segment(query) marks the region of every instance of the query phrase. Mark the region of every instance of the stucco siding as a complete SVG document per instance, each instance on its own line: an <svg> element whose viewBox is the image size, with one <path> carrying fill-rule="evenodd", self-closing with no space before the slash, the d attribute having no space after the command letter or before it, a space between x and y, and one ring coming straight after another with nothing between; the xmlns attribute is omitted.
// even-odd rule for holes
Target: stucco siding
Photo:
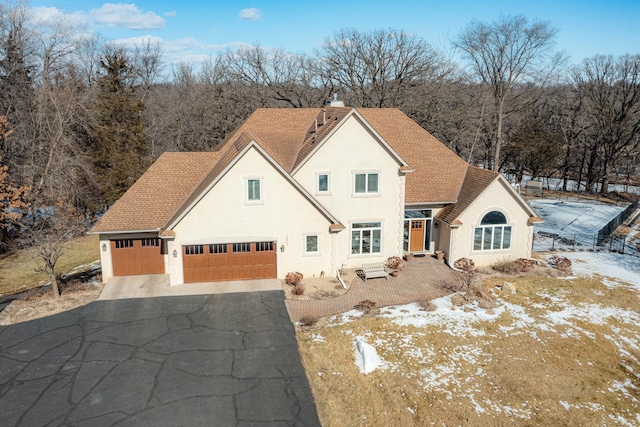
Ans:
<svg viewBox="0 0 640 427"><path fill-rule="evenodd" d="M451 243L452 252L449 259L451 263L460 258L465 257L472 259L477 266L486 266L501 260L531 257L531 252L533 233L533 226L528 225L529 215L513 194L506 188L502 180L496 180L483 192L481 196L468 207L458 219L463 223L458 229L451 230ZM474 229L479 226L484 215L495 210L502 212L506 217L507 223L512 229L510 249L488 250L482 251L474 250Z"/></svg>
<svg viewBox="0 0 640 427"><path fill-rule="evenodd" d="M101 234L99 235L100 243L100 251L101 267L102 281L105 282L109 279L113 277L113 267L112 260L111 247L110 240L108 235Z"/></svg>
<svg viewBox="0 0 640 427"><path fill-rule="evenodd" d="M362 263L381 261L392 255L398 255L402 249L402 224L404 200L403 196L404 184L398 172L399 164L385 149L356 117L350 116L300 168L293 177L347 228L338 235L338 264L350 267L360 267ZM364 222L380 222L382 226L381 253L363 255L351 253L351 224ZM356 173L377 173L379 178L379 192L374 195L368 194L362 195L354 193L354 181ZM317 177L319 173L328 174L330 185L329 192L320 195L317 190Z"/></svg>
<svg viewBox="0 0 640 427"><path fill-rule="evenodd" d="M331 237L329 231L330 221L315 207L255 148L250 148L243 156L174 227L176 237L170 248L169 253L176 251L177 257L170 256L171 284L183 283L182 246L191 244L228 243L275 240L277 244L277 277L282 278L290 271L300 271L306 276L318 275L323 271L328 275L331 269ZM319 236L319 253L312 255L304 253L304 237L307 233ZM247 183L248 179L260 181L261 202L247 201ZM284 245L284 251L279 250Z"/></svg>

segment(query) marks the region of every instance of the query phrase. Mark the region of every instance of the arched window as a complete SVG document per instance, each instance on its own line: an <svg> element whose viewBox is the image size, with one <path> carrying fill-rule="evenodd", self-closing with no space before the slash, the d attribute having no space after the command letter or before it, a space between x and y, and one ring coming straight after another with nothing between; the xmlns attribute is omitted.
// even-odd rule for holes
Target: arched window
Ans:
<svg viewBox="0 0 640 427"><path fill-rule="evenodd" d="M511 241L511 226L507 225L507 220L505 215L499 211L492 211L484 215L479 226L474 229L474 251L498 250L509 249Z"/></svg>
<svg viewBox="0 0 640 427"><path fill-rule="evenodd" d="M501 212L497 211L491 211L484 216L481 222L482 225L498 225L505 224L507 223L505 215Z"/></svg>

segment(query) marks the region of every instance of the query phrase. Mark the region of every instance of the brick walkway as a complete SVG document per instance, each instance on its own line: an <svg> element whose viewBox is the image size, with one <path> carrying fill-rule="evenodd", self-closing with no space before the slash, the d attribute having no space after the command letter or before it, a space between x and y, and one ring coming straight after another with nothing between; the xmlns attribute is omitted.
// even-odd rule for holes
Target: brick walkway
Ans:
<svg viewBox="0 0 640 427"><path fill-rule="evenodd" d="M430 300L444 296L452 292L444 288L443 283L460 283L460 274L451 269L442 262L428 256L422 257L415 257L413 261L409 263L405 262L405 268L399 273L398 277L390 277L386 280L382 278L368 280L367 285L359 278L353 279L349 291L343 295L333 298L321 300L286 300L285 304L292 322L296 322L304 316L323 317L345 312L350 310L359 302L367 299L375 302L377 307L410 303L422 299Z"/></svg>

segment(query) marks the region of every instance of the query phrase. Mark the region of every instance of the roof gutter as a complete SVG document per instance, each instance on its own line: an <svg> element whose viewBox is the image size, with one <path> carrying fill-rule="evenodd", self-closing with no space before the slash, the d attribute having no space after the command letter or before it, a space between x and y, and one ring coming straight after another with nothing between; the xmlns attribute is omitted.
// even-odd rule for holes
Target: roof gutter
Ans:
<svg viewBox="0 0 640 427"><path fill-rule="evenodd" d="M138 230L116 231L88 231L84 234L90 235L105 234L134 234L139 233L159 233L161 229L157 228L158 229L142 230Z"/></svg>
<svg viewBox="0 0 640 427"><path fill-rule="evenodd" d="M414 206L435 205L440 205L440 204L444 205L453 204L457 203L457 199L452 201L447 201L427 202L417 202L405 203L405 206L410 207Z"/></svg>

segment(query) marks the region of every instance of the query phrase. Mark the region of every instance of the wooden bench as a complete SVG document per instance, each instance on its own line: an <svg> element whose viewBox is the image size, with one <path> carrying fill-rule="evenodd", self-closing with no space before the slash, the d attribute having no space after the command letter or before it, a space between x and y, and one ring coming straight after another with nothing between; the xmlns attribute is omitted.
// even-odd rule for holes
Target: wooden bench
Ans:
<svg viewBox="0 0 640 427"><path fill-rule="evenodd" d="M378 263L368 263L362 264L362 271L364 272L365 280L365 284L369 278L379 278L383 277L388 281L388 274L386 270L383 261Z"/></svg>

